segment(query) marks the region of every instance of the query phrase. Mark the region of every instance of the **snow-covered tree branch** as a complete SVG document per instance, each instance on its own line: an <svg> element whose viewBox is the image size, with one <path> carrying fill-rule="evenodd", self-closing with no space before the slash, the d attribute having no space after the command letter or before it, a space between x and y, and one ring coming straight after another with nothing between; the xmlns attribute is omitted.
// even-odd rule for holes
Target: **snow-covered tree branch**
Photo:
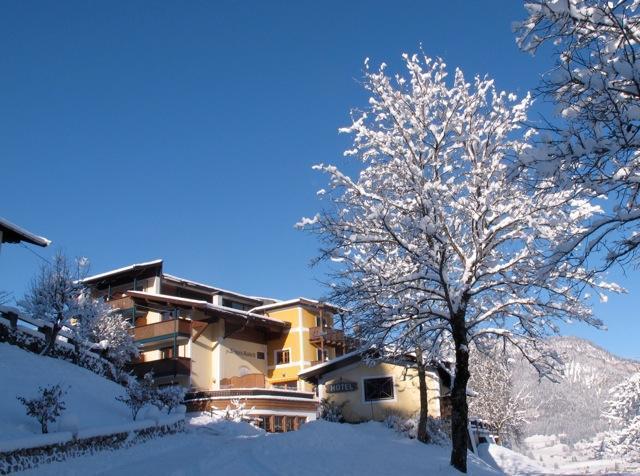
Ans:
<svg viewBox="0 0 640 476"><path fill-rule="evenodd" d="M86 265L86 259L79 260L77 274L73 273L66 257L59 252L55 257L53 263L44 265L24 297L19 303L26 313L45 322L51 328L43 353L53 352L58 334L64 328L74 344L77 359L81 358L82 354L90 349L103 351L116 368L120 369L133 358L139 354L133 338L129 333L130 324L119 314L112 312L110 307L101 299L94 299L87 288L82 283L80 279L82 273L81 269Z"/></svg>
<svg viewBox="0 0 640 476"><path fill-rule="evenodd" d="M540 126L544 132L537 137L536 146L525 158L527 163L532 164L545 176L556 175L560 187L579 183L585 196L590 196L603 209L575 239L567 243L566 250L581 243L585 257L593 250L604 250L607 264L633 258L640 243L640 203L639 198L640 176L640 17L638 0L526 0L525 5L530 16L516 26L518 44L523 50L534 53L544 44L552 44L555 49L555 67L544 75L540 93L557 105L561 119Z"/></svg>

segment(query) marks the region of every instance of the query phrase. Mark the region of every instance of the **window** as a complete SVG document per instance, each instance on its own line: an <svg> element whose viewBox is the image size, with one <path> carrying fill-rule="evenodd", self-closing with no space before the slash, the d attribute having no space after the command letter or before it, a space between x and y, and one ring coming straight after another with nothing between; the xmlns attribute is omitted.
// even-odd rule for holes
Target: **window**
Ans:
<svg viewBox="0 0 640 476"><path fill-rule="evenodd" d="M276 389L287 390L297 390L297 380L293 380L293 381L280 382L272 385L272 387Z"/></svg>
<svg viewBox="0 0 640 476"><path fill-rule="evenodd" d="M289 432L294 430L294 425L295 417L287 416L285 418L285 431Z"/></svg>
<svg viewBox="0 0 640 476"><path fill-rule="evenodd" d="M275 357L276 365L279 365L286 364L290 363L290 353L289 349L285 349L287 350L280 350L276 351Z"/></svg>
<svg viewBox="0 0 640 476"><path fill-rule="evenodd" d="M243 303L229 299L223 297L222 302L222 306L236 309L244 311L249 311L254 307L256 307L249 304Z"/></svg>
<svg viewBox="0 0 640 476"><path fill-rule="evenodd" d="M148 284L148 280L144 279L139 280L135 279L134 280L134 291L144 291Z"/></svg>
<svg viewBox="0 0 640 476"><path fill-rule="evenodd" d="M317 349L317 360L320 362L324 362L329 360L328 356L328 352L327 349Z"/></svg>
<svg viewBox="0 0 640 476"><path fill-rule="evenodd" d="M366 402L384 400L390 400L394 399L394 392L393 377L382 377L380 378L374 378L364 379L363 383L364 393L364 398Z"/></svg>
<svg viewBox="0 0 640 476"><path fill-rule="evenodd" d="M281 432L285 431L284 424L284 420L283 416L275 416L274 419L274 423L273 432Z"/></svg>
<svg viewBox="0 0 640 476"><path fill-rule="evenodd" d="M256 358L260 360L264 360L265 358L265 353L263 352L259 352L259 350L256 354Z"/></svg>

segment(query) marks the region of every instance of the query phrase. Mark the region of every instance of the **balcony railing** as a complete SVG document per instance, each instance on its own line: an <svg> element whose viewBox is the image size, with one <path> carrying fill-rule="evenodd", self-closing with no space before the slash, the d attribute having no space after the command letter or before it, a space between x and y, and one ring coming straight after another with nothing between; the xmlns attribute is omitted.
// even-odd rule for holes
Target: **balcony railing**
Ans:
<svg viewBox="0 0 640 476"><path fill-rule="evenodd" d="M134 363L130 364L130 367L136 376L141 377L152 370L154 378L172 376L189 376L191 371L191 358L178 357L174 358L161 359L153 361Z"/></svg>
<svg viewBox="0 0 640 476"><path fill-rule="evenodd" d="M316 344L320 343L322 340L325 345L340 345L344 344L345 340L344 332L341 330L325 327L318 326L310 328L310 339L311 343Z"/></svg>
<svg viewBox="0 0 640 476"><path fill-rule="evenodd" d="M255 374L249 374L242 376L236 376L229 378L225 378L221 379L220 384L221 389L253 388L265 388L265 375L257 373Z"/></svg>
<svg viewBox="0 0 640 476"><path fill-rule="evenodd" d="M314 401L315 397L315 394L311 392L307 392L275 389L253 389L235 389L213 390L198 390L187 393L185 400L196 400L209 398L222 397L252 396L261 397L265 396L270 397L294 397Z"/></svg>
<svg viewBox="0 0 640 476"><path fill-rule="evenodd" d="M165 336L167 337L180 336L191 337L191 328L192 322L184 319L172 319L137 327L130 329L130 332L136 341L160 338Z"/></svg>
<svg viewBox="0 0 640 476"><path fill-rule="evenodd" d="M108 305L112 308L116 309L127 310L133 308L135 304L132 298L124 296L126 297L114 298L106 301Z"/></svg>

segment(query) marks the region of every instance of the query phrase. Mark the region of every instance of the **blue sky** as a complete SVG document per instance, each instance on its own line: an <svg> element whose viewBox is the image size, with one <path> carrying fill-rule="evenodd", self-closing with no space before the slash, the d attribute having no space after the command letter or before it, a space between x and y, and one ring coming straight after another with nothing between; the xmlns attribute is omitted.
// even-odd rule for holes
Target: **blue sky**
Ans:
<svg viewBox="0 0 640 476"><path fill-rule="evenodd" d="M320 162L346 165L342 155L350 140L337 134L337 128L349 123L349 108L365 105L366 97L359 83L364 58L397 66L402 52L416 52L421 44L430 56L442 56L450 66L460 66L468 76L489 73L500 88L523 94L534 87L550 60L545 56L533 58L517 50L510 24L525 14L519 1L470 2L466 1L427 2L409 1L400 6L385 2L261 2L257 1L183 2L27 2L8 0L0 3L0 112L1 216L54 240L50 249L4 245L0 258L0 287L20 296L41 261L33 252L49 258L58 247L71 256L89 256L94 273L153 258L164 258L167 272L247 293L279 297L322 296L323 270L307 266L318 248L314 238L292 228L301 217L313 215L320 206L314 193L326 183L310 166ZM640 358L637 271L630 269L625 278L618 269L612 273L631 293L612 297L607 305L596 304L596 311L611 329L606 333L574 326L566 332L587 337L622 356Z"/></svg>

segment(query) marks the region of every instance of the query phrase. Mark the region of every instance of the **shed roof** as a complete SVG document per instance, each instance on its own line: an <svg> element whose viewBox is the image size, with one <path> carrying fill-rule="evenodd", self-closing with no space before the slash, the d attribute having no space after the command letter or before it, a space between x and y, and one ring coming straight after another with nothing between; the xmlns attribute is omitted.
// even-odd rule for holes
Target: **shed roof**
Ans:
<svg viewBox="0 0 640 476"><path fill-rule="evenodd" d="M34 234L25 229L20 227L5 219L0 216L0 230L2 233L2 243L16 243L25 242L46 248L52 242L46 238Z"/></svg>

